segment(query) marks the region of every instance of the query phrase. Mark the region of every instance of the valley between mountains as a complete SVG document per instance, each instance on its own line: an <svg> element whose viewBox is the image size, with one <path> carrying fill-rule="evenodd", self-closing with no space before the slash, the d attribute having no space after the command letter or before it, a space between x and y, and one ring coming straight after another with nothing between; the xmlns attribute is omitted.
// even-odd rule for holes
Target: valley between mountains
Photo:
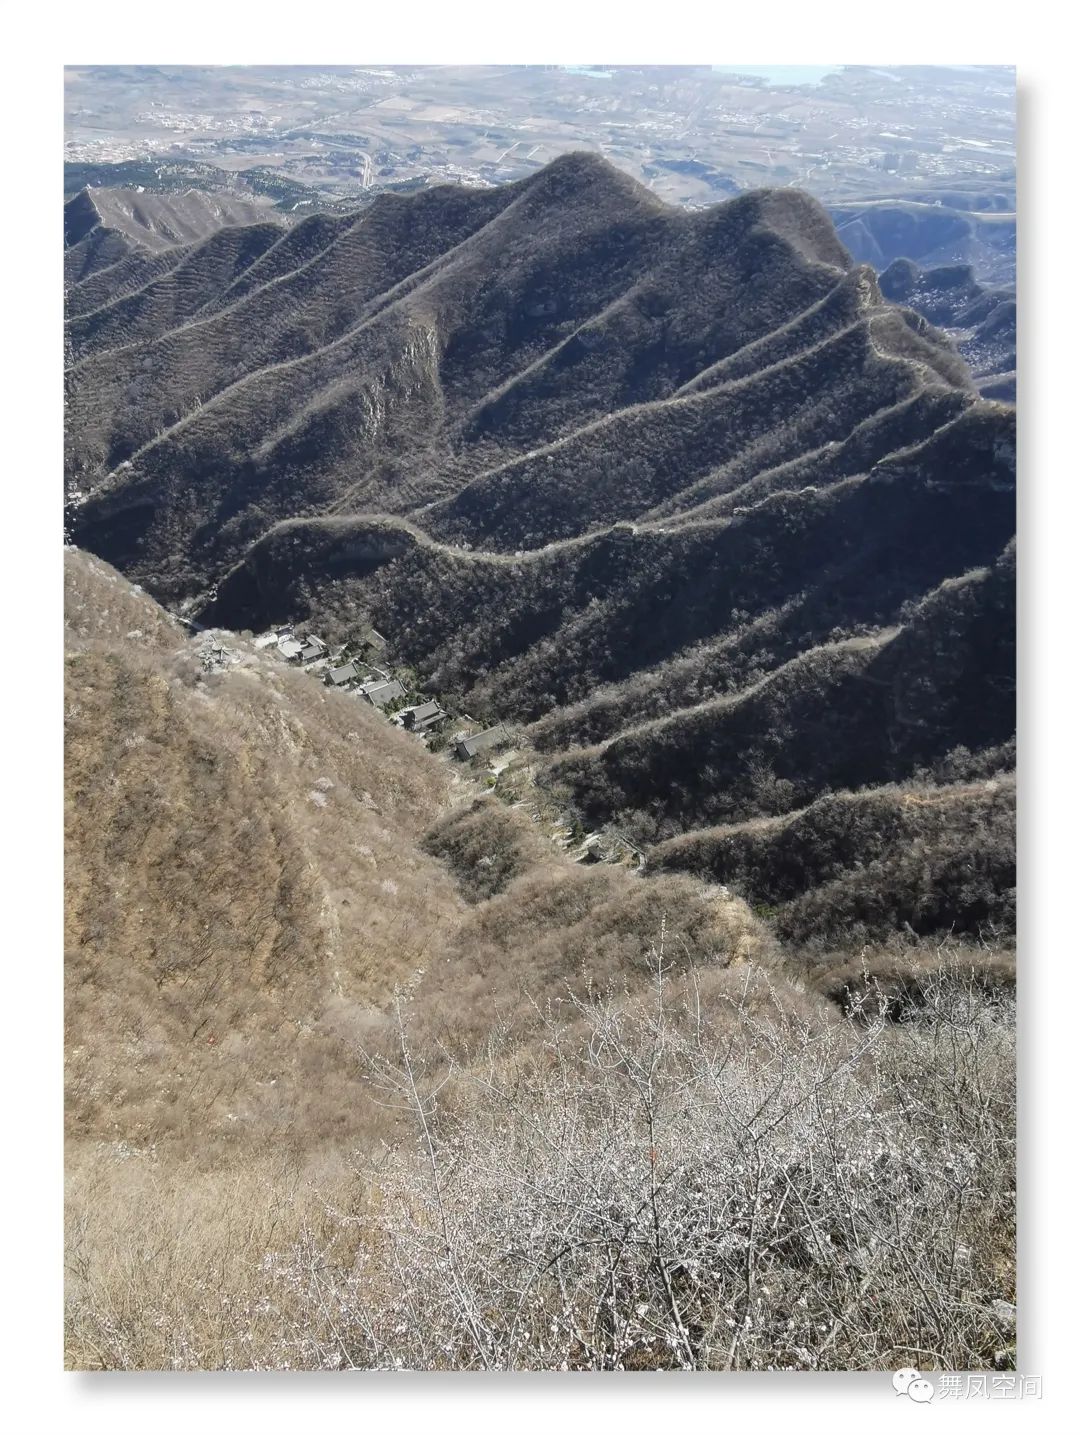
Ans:
<svg viewBox="0 0 1080 1435"><path fill-rule="evenodd" d="M885 298L872 268L853 262L822 206L798 190L753 191L696 213L673 209L595 155L570 154L515 184L381 195L354 214L316 214L287 229L268 217L170 245L78 238L68 248L67 486L69 535L190 622L239 632L290 622L342 643L368 624L388 636L391 656L452 710L507 724L532 756L538 785L586 826L617 828L648 854L646 882L669 870L730 886L766 914L786 941L850 948L866 938L1009 935L1013 919L1015 409L983 396L956 346L917 312ZM931 292L894 265L887 287L892 294Z"/></svg>
<svg viewBox="0 0 1080 1435"><path fill-rule="evenodd" d="M856 264L820 204L794 189L749 191L706 210L676 210L594 155L568 154L514 184L392 193L297 221L238 194L82 192L66 205L65 887L66 1363L75 1369L712 1370L1010 1370L1016 1366L1015 1129L1015 408L1012 336L1013 300L959 267Z"/></svg>

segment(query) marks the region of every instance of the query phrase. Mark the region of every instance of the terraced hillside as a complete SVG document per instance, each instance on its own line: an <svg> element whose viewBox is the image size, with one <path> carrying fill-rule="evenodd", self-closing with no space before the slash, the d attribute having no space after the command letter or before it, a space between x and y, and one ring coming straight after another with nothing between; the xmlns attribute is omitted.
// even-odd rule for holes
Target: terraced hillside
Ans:
<svg viewBox="0 0 1080 1435"><path fill-rule="evenodd" d="M980 398L965 362L927 319L884 298L871 268L854 264L817 202L793 190L753 192L696 214L673 210L594 156L566 155L524 182L482 191L440 186L411 196L382 195L355 215L316 215L278 236L265 224L229 230L151 261L120 260L69 290L68 467L73 535L165 601L215 624L239 629L316 616L330 635L372 619L433 691L458 697L475 713L515 721L540 755L544 780L592 822L618 822L651 847L693 830L792 813L836 792L925 784L985 782L1011 766L1015 412ZM716 877L708 845L684 853L692 869ZM888 920L919 929L908 907ZM946 901L929 926L954 916ZM969 860L960 841L948 861Z"/></svg>

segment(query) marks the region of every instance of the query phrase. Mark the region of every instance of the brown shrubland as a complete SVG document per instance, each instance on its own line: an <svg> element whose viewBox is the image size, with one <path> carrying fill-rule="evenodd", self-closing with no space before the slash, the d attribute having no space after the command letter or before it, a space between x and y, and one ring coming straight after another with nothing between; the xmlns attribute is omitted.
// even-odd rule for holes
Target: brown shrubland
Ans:
<svg viewBox="0 0 1080 1435"><path fill-rule="evenodd" d="M1009 956L992 939L797 954L727 889L678 872L640 877L619 866L575 867L530 822L370 710L226 636L235 663L206 672L195 641L103 564L69 551L66 719L67 1361L74 1368L870 1368L907 1363L953 1369L1011 1362L1013 1069Z"/></svg>
<svg viewBox="0 0 1080 1435"><path fill-rule="evenodd" d="M70 1164L68 1348L71 1363L87 1368L762 1369L980 1368L1011 1365L1014 1336L1012 1058L1010 1014L957 969L925 981L906 1022L888 1021L870 993L856 1021L828 1024L788 1011L770 982L750 967L707 989L692 980L668 984L661 945L652 951L652 981L634 998L571 999L566 1018L545 1013L543 1041L529 1053L496 1034L483 1059L461 1068L413 1045L408 994L399 1000L398 1050L366 1062L371 1096L401 1127L385 1142L370 1142L353 1156L263 1157L193 1171L150 1152L85 1150Z"/></svg>

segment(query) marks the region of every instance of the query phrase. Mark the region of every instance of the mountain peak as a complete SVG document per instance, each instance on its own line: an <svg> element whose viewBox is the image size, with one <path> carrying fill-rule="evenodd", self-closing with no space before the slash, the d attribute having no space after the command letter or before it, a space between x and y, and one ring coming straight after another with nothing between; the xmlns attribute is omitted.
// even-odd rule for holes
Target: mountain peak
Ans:
<svg viewBox="0 0 1080 1435"><path fill-rule="evenodd" d="M64 204L64 242L66 248L75 245L100 222L100 215L89 186L86 186Z"/></svg>
<svg viewBox="0 0 1080 1435"><path fill-rule="evenodd" d="M523 183L531 192L541 192L545 199L563 203L576 199L588 199L597 204L612 198L624 203L628 200L661 211L667 207L643 185L601 154L586 150L575 150L559 155Z"/></svg>
<svg viewBox="0 0 1080 1435"><path fill-rule="evenodd" d="M728 202L734 205L744 205L754 214L759 225L780 237L797 253L805 259L846 271L852 267L851 256L838 238L832 219L820 201L806 191L791 187L755 189Z"/></svg>

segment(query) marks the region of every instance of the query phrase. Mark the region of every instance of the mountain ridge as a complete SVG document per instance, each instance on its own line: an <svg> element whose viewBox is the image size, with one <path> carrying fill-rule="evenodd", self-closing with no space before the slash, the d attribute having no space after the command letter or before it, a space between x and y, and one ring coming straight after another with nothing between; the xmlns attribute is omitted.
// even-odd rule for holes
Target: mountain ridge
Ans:
<svg viewBox="0 0 1080 1435"><path fill-rule="evenodd" d="M512 186L381 196L354 216L313 216L276 237L261 230L223 230L149 274L125 259L71 289L68 431L69 522L75 538L189 616L235 630L305 620L343 641L358 621L372 621L429 688L484 718L514 722L536 751L538 778L593 823L616 822L650 846L723 821L756 820L845 791L912 781L962 748L996 772L1012 734L1012 542L1015 531L1015 411L980 397L965 361L923 314L889 301L873 272L849 259L823 206L794 190L750 192L695 214L673 211L596 156L569 155Z"/></svg>

